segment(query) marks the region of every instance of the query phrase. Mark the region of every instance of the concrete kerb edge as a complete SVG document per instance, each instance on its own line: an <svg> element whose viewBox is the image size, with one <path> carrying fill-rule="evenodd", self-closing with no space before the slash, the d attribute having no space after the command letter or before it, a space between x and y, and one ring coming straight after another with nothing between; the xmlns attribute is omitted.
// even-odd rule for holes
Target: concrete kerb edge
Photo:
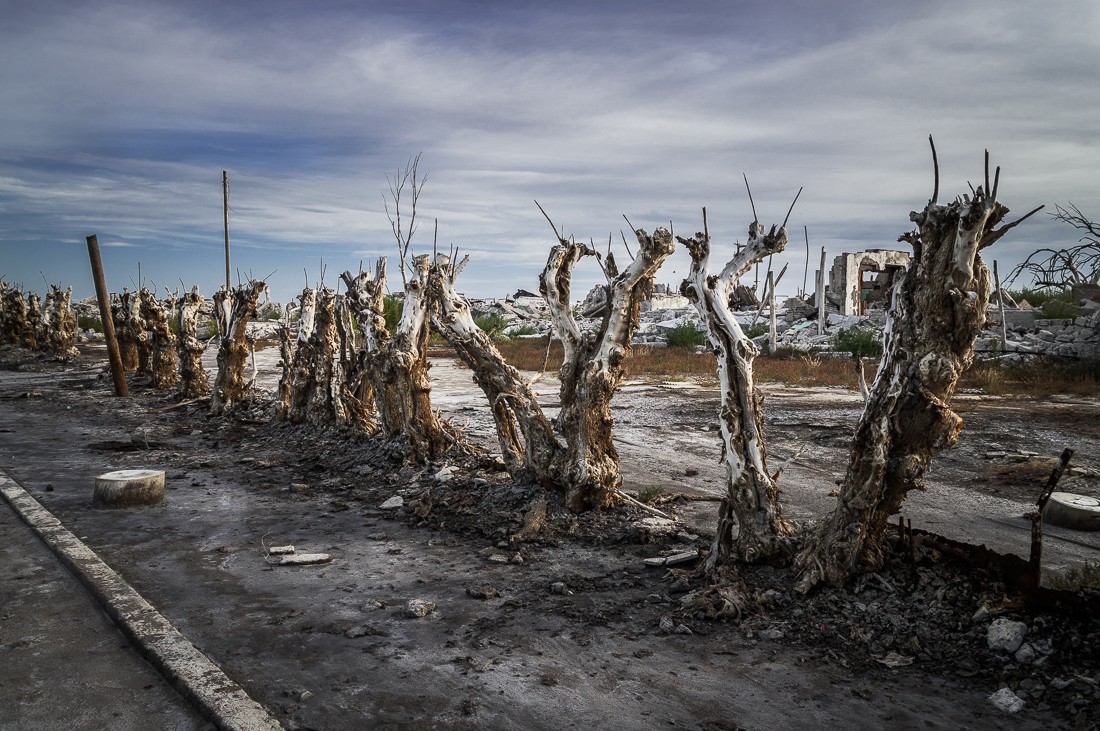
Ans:
<svg viewBox="0 0 1100 731"><path fill-rule="evenodd" d="M83 584L113 621L146 659L206 718L225 731L282 731L283 726L189 641L161 614L42 505L0 469L0 494L20 517Z"/></svg>

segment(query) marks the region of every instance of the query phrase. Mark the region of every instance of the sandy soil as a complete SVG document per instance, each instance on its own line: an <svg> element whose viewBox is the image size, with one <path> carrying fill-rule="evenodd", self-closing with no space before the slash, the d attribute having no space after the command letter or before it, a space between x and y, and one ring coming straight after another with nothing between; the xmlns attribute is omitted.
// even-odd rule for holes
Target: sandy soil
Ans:
<svg viewBox="0 0 1100 731"><path fill-rule="evenodd" d="M126 578L201 649L291 728L628 728L759 729L837 725L854 728L1088 728L1100 714L1100 628L1091 616L1022 607L979 572L899 565L849 590L798 598L774 571L753 569L745 578L769 592L742 621L712 621L686 610L681 599L701 583L686 570L645 568L643 558L705 547L723 485L715 432L716 392L686 384L627 384L615 405L627 491L664 490L662 509L681 517L681 531L665 539L640 542L630 525L645 515L633 508L576 518L551 503L547 528L535 541L510 541L540 490L512 484L488 462L464 464L446 484L433 478L443 464L417 470L397 464L372 440L271 422L269 407L258 401L229 419L210 419L198 406L166 410L172 399L135 388L133 399L114 399L95 354L66 366L6 356L0 368L0 448L3 467ZM1043 479L1002 453L1056 456L1065 445L1077 449L1076 465L1097 470L1100 406L1095 402L1025 402L964 397L959 407L967 421L961 445L937 462L927 492L913 497L904 510L915 525L1005 551L1027 552L1027 525L1022 518ZM782 477L788 514L800 519L826 511L860 404L850 392L774 388L766 401L773 468L803 448ZM168 499L155 509L95 510L89 506L94 475L130 466L168 469ZM468 373L445 360L435 362L435 403L475 441L492 448L490 418ZM1027 621L1042 661L1023 663L985 648L990 615ZM1045 556L1051 571L1097 558L1098 536L1051 529ZM285 544L334 556L328 565L298 568L270 566L262 547ZM1015 688L1028 705L1014 716L994 708L986 698L1003 685ZM405 612L410 598L435 602L435 612L416 620ZM1064 487L1096 494L1097 480L1077 475ZM272 351L261 352L261 385L272 382ZM539 386L551 407L556 384L548 380ZM399 494L404 507L383 511L381 503Z"/></svg>

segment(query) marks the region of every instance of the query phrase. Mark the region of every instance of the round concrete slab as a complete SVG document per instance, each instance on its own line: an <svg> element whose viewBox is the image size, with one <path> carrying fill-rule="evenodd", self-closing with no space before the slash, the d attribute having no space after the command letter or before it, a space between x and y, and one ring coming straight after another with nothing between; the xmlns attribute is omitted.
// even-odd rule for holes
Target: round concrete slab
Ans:
<svg viewBox="0 0 1100 731"><path fill-rule="evenodd" d="M154 505L160 503L164 497L165 472L161 470L145 469L116 470L96 477L92 503L97 507L107 507L111 508Z"/></svg>
<svg viewBox="0 0 1100 731"><path fill-rule="evenodd" d="M1064 492L1053 492L1050 497L1044 509L1043 516L1044 521L1057 526L1084 531L1100 531L1100 500L1087 496Z"/></svg>

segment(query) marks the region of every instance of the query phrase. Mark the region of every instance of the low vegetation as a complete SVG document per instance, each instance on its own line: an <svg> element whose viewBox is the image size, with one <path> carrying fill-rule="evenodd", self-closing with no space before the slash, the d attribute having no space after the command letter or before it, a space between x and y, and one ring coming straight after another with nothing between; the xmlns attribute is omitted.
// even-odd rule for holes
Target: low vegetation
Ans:
<svg viewBox="0 0 1100 731"><path fill-rule="evenodd" d="M706 333L699 328L693 321L684 321L675 327L666 334L666 342L669 348L680 348L691 349L705 344L707 340Z"/></svg>
<svg viewBox="0 0 1100 731"><path fill-rule="evenodd" d="M1100 395L1100 359L1086 359L1065 363L1054 363L1047 359L1039 359L1032 362L1012 364L976 363L960 380L959 389L1003 396L1045 397L1055 394ZM849 360L820 353L809 353L781 347L773 357L763 353L754 361L754 373L758 384L779 383L797 386L821 386L857 389L856 373ZM625 363L629 378L690 379L717 384L715 358L709 351L697 352L683 348L668 348L636 346ZM508 363L521 370L538 371L544 368L555 373L562 359L561 344L553 340L548 357L545 338L502 341L498 347ZM867 380L873 380L877 363L873 360L865 360Z"/></svg>

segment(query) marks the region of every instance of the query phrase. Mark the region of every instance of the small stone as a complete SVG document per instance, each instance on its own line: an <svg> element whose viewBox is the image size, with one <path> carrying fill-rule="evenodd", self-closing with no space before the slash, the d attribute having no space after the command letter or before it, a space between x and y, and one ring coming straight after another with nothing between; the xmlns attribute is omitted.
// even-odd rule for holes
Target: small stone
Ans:
<svg viewBox="0 0 1100 731"><path fill-rule="evenodd" d="M1004 687L989 696L989 701L998 709L1008 713L1016 713L1023 709L1026 705L1025 701L1017 696L1011 689Z"/></svg>
<svg viewBox="0 0 1100 731"><path fill-rule="evenodd" d="M311 691L305 690L298 695L298 701L303 702L314 696L314 694Z"/></svg>
<svg viewBox="0 0 1100 731"><path fill-rule="evenodd" d="M394 510L403 507L404 503L403 497L399 496L395 496L388 499L380 505L380 509L387 510Z"/></svg>
<svg viewBox="0 0 1100 731"><path fill-rule="evenodd" d="M472 598L483 600L500 597L499 591L494 588L487 586L477 586L475 587L468 587L466 590L466 594Z"/></svg>
<svg viewBox="0 0 1100 731"><path fill-rule="evenodd" d="M304 483L291 483L290 486L291 491L298 494L303 494L309 491L309 486Z"/></svg>
<svg viewBox="0 0 1100 731"><path fill-rule="evenodd" d="M525 559L523 557L521 553L517 553L511 558L510 562L513 564L521 565L525 563Z"/></svg>
<svg viewBox="0 0 1100 731"><path fill-rule="evenodd" d="M509 557L504 554L495 553L488 556L488 561L496 563L509 563Z"/></svg>
<svg viewBox="0 0 1100 731"><path fill-rule="evenodd" d="M678 624L675 628L673 632L674 634L687 635L692 635L693 633L690 628L683 624Z"/></svg>
<svg viewBox="0 0 1100 731"><path fill-rule="evenodd" d="M690 467L685 469L685 476L691 477L699 475L699 469Z"/></svg>
<svg viewBox="0 0 1100 731"><path fill-rule="evenodd" d="M973 614L971 619L972 623L978 623L983 622L989 619L991 615L988 609L984 606L980 606L977 611Z"/></svg>
<svg viewBox="0 0 1100 731"><path fill-rule="evenodd" d="M422 618L426 617L436 610L437 606L434 602L421 599L411 599L406 603L405 612L407 617L414 618Z"/></svg>
<svg viewBox="0 0 1100 731"><path fill-rule="evenodd" d="M667 617L661 617L659 621L658 627L660 631L664 634L670 634L674 627L674 623L671 618Z"/></svg>
<svg viewBox="0 0 1100 731"><path fill-rule="evenodd" d="M1075 682L1072 678L1068 679L1059 677L1053 677L1050 682L1050 687L1056 690L1063 690L1071 685Z"/></svg>
<svg viewBox="0 0 1100 731"><path fill-rule="evenodd" d="M774 628L767 628L760 631L758 634L761 639L768 640L779 640L785 638L785 633L781 630Z"/></svg>
<svg viewBox="0 0 1100 731"><path fill-rule="evenodd" d="M1010 654L1014 653L1021 647L1028 631L1028 627L1025 623L1003 618L998 618L991 623L987 631L987 639L988 647L992 650L1005 652Z"/></svg>
<svg viewBox="0 0 1100 731"><path fill-rule="evenodd" d="M1025 642L1015 653L1015 658L1018 663L1027 664L1034 662L1037 656L1036 650L1029 644Z"/></svg>
<svg viewBox="0 0 1100 731"><path fill-rule="evenodd" d="M555 582L550 585L549 589L552 594L557 594L561 595L566 594L567 590L566 584L563 582Z"/></svg>

